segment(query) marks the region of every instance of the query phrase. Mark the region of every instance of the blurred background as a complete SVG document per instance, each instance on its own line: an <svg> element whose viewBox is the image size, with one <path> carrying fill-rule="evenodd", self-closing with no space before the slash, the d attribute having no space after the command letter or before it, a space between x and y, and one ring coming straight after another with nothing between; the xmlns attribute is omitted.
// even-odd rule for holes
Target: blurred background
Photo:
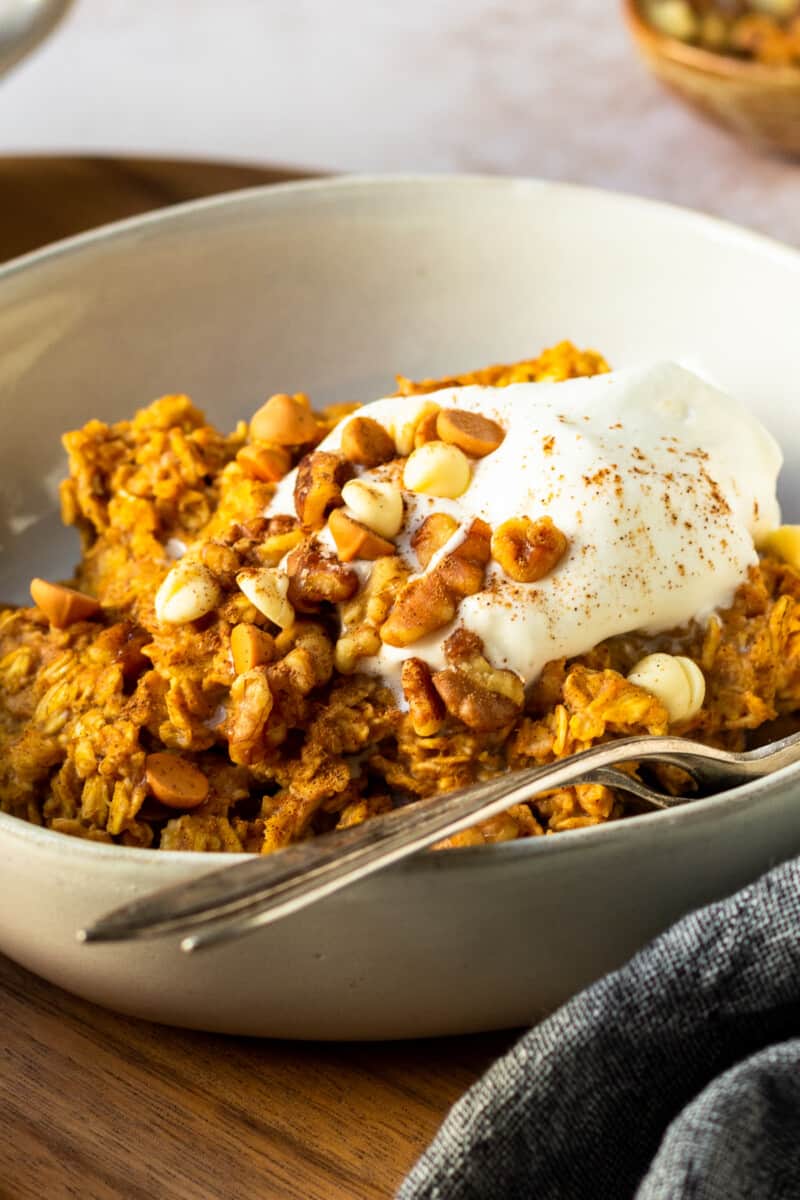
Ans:
<svg viewBox="0 0 800 1200"><path fill-rule="evenodd" d="M0 80L0 155L61 154L142 154L334 171L460 171L534 175L586 183L649 195L723 215L800 245L800 166L752 151L680 105L647 72L636 54L615 0L406 0L394 4L351 0L75 0L52 35ZM36 4L36 0L0 0L2 5Z"/></svg>

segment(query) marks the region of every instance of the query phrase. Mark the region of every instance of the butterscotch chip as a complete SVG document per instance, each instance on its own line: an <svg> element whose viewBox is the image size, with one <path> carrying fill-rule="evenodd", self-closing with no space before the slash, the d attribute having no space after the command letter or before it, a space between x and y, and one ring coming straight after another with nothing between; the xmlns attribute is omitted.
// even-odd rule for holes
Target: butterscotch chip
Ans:
<svg viewBox="0 0 800 1200"><path fill-rule="evenodd" d="M274 639L258 626L245 622L235 626L231 632L231 649L235 672L239 675L271 661L274 656Z"/></svg>
<svg viewBox="0 0 800 1200"><path fill-rule="evenodd" d="M146 756L145 773L147 785L152 795L163 804L171 808L185 809L198 807L206 800L209 792L209 781L203 773L190 762L178 755L168 752L159 752Z"/></svg>
<svg viewBox="0 0 800 1200"><path fill-rule="evenodd" d="M395 545L357 521L340 509L335 509L329 517L328 526L337 548L338 558L343 562L349 562L356 558L372 560L396 553Z"/></svg>
<svg viewBox="0 0 800 1200"><path fill-rule="evenodd" d="M447 409L439 412L436 421L436 432L440 440L455 445L471 457L484 457L497 449L504 439L505 433L499 424L479 414L458 409Z"/></svg>
<svg viewBox="0 0 800 1200"><path fill-rule="evenodd" d="M411 721L415 734L420 737L430 737L436 734L442 726L445 715L445 706L433 685L429 668L423 660L416 658L408 658L403 663L401 674L401 683L404 695L408 702Z"/></svg>
<svg viewBox="0 0 800 1200"><path fill-rule="evenodd" d="M244 446L236 455L236 461L248 477L264 482L277 482L288 472L291 466L291 458L289 452L281 446L256 445Z"/></svg>
<svg viewBox="0 0 800 1200"><path fill-rule="evenodd" d="M436 553L451 539L458 529L458 521L447 513L434 513L425 519L412 538L411 543L421 567L425 570Z"/></svg>
<svg viewBox="0 0 800 1200"><path fill-rule="evenodd" d="M549 516L533 521L527 516L506 521L494 531L491 541L491 554L507 575L516 582L531 583L540 580L555 568L563 557L568 547L568 539L553 523Z"/></svg>
<svg viewBox="0 0 800 1200"><path fill-rule="evenodd" d="M341 451L345 458L352 463L372 468L389 462L397 456L397 450L393 439L380 423L369 417L355 417L347 423L342 433Z"/></svg>
<svg viewBox="0 0 800 1200"><path fill-rule="evenodd" d="M265 404L255 413L250 422L250 436L253 441L263 441L272 442L280 446L298 446L315 440L318 433L317 423L311 411L303 401L287 394L276 394L269 398Z"/></svg>
<svg viewBox="0 0 800 1200"><path fill-rule="evenodd" d="M100 603L94 598L74 589L35 577L30 583L30 592L35 605L44 613L51 625L62 630L75 622L91 619L101 611Z"/></svg>

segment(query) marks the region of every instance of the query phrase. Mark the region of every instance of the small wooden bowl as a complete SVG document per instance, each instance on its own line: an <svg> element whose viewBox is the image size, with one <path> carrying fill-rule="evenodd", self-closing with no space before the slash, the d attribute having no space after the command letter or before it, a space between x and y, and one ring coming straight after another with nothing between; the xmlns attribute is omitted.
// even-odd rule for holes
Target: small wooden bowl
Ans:
<svg viewBox="0 0 800 1200"><path fill-rule="evenodd" d="M655 76L690 105L715 122L756 145L784 155L800 157L800 67L774 67L713 52L674 39L653 28L642 15L639 0L623 0L624 12L629 29L643 58Z"/></svg>

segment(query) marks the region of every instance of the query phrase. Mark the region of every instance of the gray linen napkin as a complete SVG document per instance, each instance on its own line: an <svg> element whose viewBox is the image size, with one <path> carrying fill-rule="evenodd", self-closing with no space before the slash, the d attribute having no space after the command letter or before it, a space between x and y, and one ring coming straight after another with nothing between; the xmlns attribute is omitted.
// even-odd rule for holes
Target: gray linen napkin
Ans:
<svg viewBox="0 0 800 1200"><path fill-rule="evenodd" d="M800 859L782 865L728 899L692 913L646 947L625 966L586 989L526 1035L452 1109L435 1140L401 1185L397 1200L595 1200L692 1198L698 1200L800 1199Z"/></svg>

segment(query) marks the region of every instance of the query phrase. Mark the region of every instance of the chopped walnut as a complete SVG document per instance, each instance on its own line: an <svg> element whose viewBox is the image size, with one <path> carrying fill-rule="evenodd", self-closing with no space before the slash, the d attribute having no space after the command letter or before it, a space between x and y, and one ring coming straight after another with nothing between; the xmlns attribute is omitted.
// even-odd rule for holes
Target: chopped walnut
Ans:
<svg viewBox="0 0 800 1200"><path fill-rule="evenodd" d="M449 553L442 558L436 569L446 586L460 597L471 595L480 591L483 585L486 567L490 558L491 528L486 522L476 518L471 524L464 540Z"/></svg>
<svg viewBox="0 0 800 1200"><path fill-rule="evenodd" d="M293 549L303 540L303 533L297 519L287 514L270 518L258 550L258 558L264 565L275 566Z"/></svg>
<svg viewBox="0 0 800 1200"><path fill-rule="evenodd" d="M455 616L459 600L465 596L477 593L483 586L485 567L490 555L490 527L480 519L474 519L463 541L441 560L433 570L409 582L400 594L395 605L381 630L381 640L396 647L409 645L426 635L449 624Z"/></svg>
<svg viewBox="0 0 800 1200"><path fill-rule="evenodd" d="M286 564L286 570L289 577L288 599L294 608L302 612L314 612L321 603L340 604L350 599L359 589L359 578L355 571L341 563L334 557L323 552L312 539L308 538L289 554Z"/></svg>
<svg viewBox="0 0 800 1200"><path fill-rule="evenodd" d="M203 563L217 578L224 589L231 592L235 587L235 577L241 566L240 558L234 550L222 543L215 541L211 541L203 545L200 552L200 558Z"/></svg>
<svg viewBox="0 0 800 1200"><path fill-rule="evenodd" d="M519 713L520 708L505 696L477 683L461 669L449 667L433 675L433 684L451 715L475 731L492 731L511 724Z"/></svg>
<svg viewBox="0 0 800 1200"><path fill-rule="evenodd" d="M445 585L438 573L434 572L411 581L405 586L387 619L380 631L381 640L387 644L399 647L410 645L430 633L449 624L456 615L457 601L450 589Z"/></svg>
<svg viewBox="0 0 800 1200"><path fill-rule="evenodd" d="M550 517L546 516L534 521L527 517L514 518L505 522L494 531L491 541L491 554L509 577L517 582L530 583L540 580L554 569L562 559L568 547L568 539L553 523Z"/></svg>
<svg viewBox="0 0 800 1200"><path fill-rule="evenodd" d="M306 455L298 465L294 494L295 506L300 521L306 529L315 530L322 527L330 510L342 506L341 488L353 476L352 465L339 455L324 451L317 451Z"/></svg>
<svg viewBox="0 0 800 1200"><path fill-rule="evenodd" d="M283 656L279 661L272 664L267 671L270 685L276 693L291 688L305 697L312 689L328 682L333 672L333 646L324 629L316 622L304 621L297 623L289 633L283 635L276 642Z"/></svg>
<svg viewBox="0 0 800 1200"><path fill-rule="evenodd" d="M458 529L458 523L455 518L448 514L435 512L425 519L412 538L411 543L421 567L425 571L434 556L453 536Z"/></svg>
<svg viewBox="0 0 800 1200"><path fill-rule="evenodd" d="M238 676L231 687L227 725L229 756L234 763L249 765L263 757L263 733L273 708L273 698L265 666L259 666Z"/></svg>
<svg viewBox="0 0 800 1200"><path fill-rule="evenodd" d="M342 632L336 644L336 669L343 674L350 674L357 669L358 661L379 652L381 647L381 640L378 631L385 620L398 593L407 580L409 568L397 555L377 559L366 583L353 599L343 605L341 610Z"/></svg>
<svg viewBox="0 0 800 1200"><path fill-rule="evenodd" d="M443 724L445 713L445 706L432 681L430 670L425 662L417 658L408 658L402 663L401 682L404 695L409 704L411 724L416 735L420 737L430 737L437 733Z"/></svg>
<svg viewBox="0 0 800 1200"><path fill-rule="evenodd" d="M478 636L462 628L454 632L444 644L444 651L450 666L433 676L433 684L443 701L449 713L474 730L489 731L501 728L514 721L524 706L524 688L521 680L514 672L492 667L483 654L483 643Z"/></svg>

